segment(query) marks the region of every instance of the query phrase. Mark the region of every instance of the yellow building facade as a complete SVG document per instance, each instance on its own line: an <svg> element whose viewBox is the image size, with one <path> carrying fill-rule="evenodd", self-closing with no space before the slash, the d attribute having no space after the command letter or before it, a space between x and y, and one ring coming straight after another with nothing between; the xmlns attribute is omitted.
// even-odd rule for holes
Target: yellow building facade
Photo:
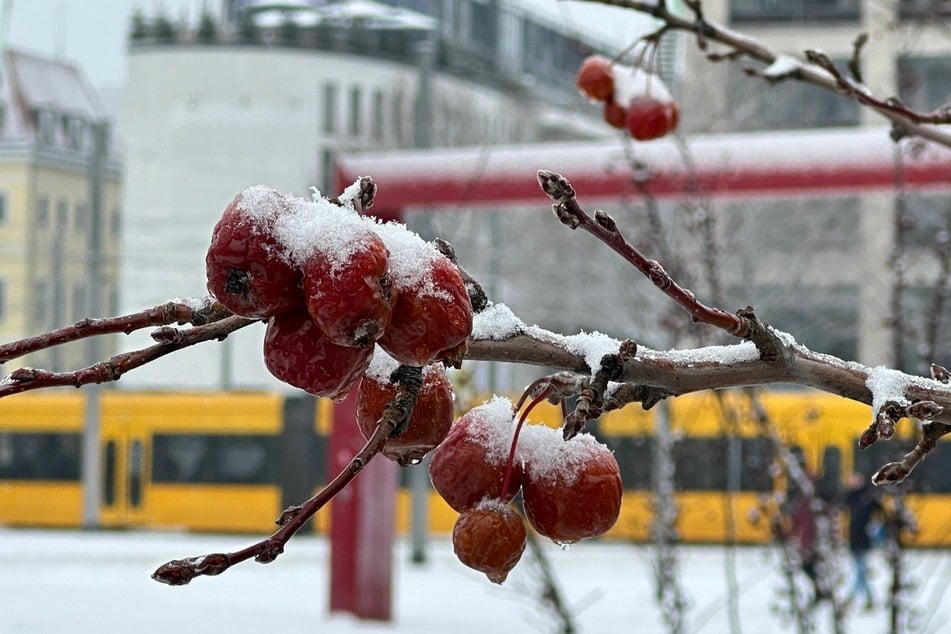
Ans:
<svg viewBox="0 0 951 634"><path fill-rule="evenodd" d="M121 191L121 171L116 141L110 138L111 125L97 96L77 66L9 50L3 56L2 108L0 112L0 341L8 342L74 323L84 317L102 317L114 314L118 303L118 262ZM19 364L62 371L87 365L86 347L81 343L38 353L10 363L6 371ZM112 354L114 347L107 344L102 352Z"/></svg>

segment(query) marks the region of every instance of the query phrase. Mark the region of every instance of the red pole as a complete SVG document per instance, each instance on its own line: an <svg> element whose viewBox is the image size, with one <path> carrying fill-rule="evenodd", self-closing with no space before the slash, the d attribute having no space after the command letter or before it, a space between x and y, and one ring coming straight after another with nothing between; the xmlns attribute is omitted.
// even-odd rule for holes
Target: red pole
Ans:
<svg viewBox="0 0 951 634"><path fill-rule="evenodd" d="M388 621L392 620L392 553L398 466L394 462L379 456L369 462L362 473L330 503L330 541L331 547L330 612L349 612L358 618ZM332 428L328 452L329 478L343 470L366 442L356 423L356 388L345 400L334 405Z"/></svg>

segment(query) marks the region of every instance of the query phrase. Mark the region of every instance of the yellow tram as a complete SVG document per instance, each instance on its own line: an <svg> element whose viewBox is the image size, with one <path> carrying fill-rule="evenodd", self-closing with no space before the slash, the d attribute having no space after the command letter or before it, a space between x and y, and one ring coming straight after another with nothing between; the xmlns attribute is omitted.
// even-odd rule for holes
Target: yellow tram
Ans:
<svg viewBox="0 0 951 634"><path fill-rule="evenodd" d="M103 391L100 398L101 490L100 523L105 526L205 531L268 532L282 509L309 496L327 479L326 456L332 403L325 400L268 393L157 393ZM671 399L663 411L672 434L679 537L687 542L761 542L768 539L767 523L753 518L777 483L770 444L751 414L751 403L743 392L704 393ZM0 526L78 527L82 522L81 448L86 395L80 391L19 394L0 400ZM896 438L859 452L856 439L870 421L869 407L839 397L802 391L769 391L758 396L783 440L801 450L821 489L832 497L853 470L867 474L908 450L913 444L912 422L903 420ZM640 541L650 539L653 466L659 410L646 412L634 405L606 415L588 429L615 451L626 490L620 519L607 537ZM951 546L951 469L941 469L944 460L951 460L940 447L913 472L906 499L921 527L910 543L922 546ZM456 514L430 491L430 531L449 533ZM409 498L405 477L397 499L397 528L407 530ZM543 403L529 419L557 426L559 408ZM314 530L326 530L327 512L318 515Z"/></svg>

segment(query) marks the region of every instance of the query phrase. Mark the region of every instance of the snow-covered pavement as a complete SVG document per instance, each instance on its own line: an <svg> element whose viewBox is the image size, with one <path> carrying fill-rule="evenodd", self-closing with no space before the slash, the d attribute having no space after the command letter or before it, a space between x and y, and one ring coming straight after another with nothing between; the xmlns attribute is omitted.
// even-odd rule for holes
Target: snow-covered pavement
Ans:
<svg viewBox="0 0 951 634"><path fill-rule="evenodd" d="M432 540L426 565L412 565L403 545L396 552L393 624L368 623L327 612L328 543L317 537L296 537L276 563L264 566L249 561L216 578L198 578L187 587L169 587L150 580L151 571L166 560L243 547L255 538L246 536L160 533L0 530L0 632L56 633L65 632L204 632L334 632L396 632L470 634L555 631L555 620L531 593L537 586L532 566L523 559L504 586L497 586L457 562L446 539ZM646 546L617 543L582 543L563 551L553 544L546 548L566 597L575 612L580 631L595 634L665 631L653 598L650 553ZM726 550L713 547L682 548L683 581L690 603L687 632L730 632L727 604ZM762 548L740 548L735 555L741 631L750 633L793 631L775 612L780 586L775 553ZM913 551L907 559L915 587L912 596L925 632L951 632L951 608L944 590L951 579L951 552ZM848 615L848 632L887 632L887 614L880 608L868 613L859 611ZM873 581L881 598L888 581L881 558L873 558ZM829 631L828 615L819 611L818 632Z"/></svg>

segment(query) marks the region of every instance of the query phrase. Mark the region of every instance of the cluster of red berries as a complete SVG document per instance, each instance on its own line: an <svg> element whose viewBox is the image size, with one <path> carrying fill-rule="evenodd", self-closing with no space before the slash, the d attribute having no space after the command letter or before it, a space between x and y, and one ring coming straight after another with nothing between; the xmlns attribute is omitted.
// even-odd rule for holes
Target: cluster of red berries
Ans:
<svg viewBox="0 0 951 634"><path fill-rule="evenodd" d="M466 340L472 329L472 309L466 285L457 267L433 246L399 223L383 223L359 214L352 204L340 203L316 196L311 200L288 197L269 187L256 186L239 193L224 211L214 230L206 258L207 288L214 297L234 314L268 320L264 341L264 363L276 378L315 395L340 400L367 371L377 346L401 364L423 367L440 361L458 366L466 351Z"/></svg>
<svg viewBox="0 0 951 634"><path fill-rule="evenodd" d="M471 410L454 423L445 439L434 452L429 469L433 486L453 509L460 513L452 534L454 551L463 564L485 573L494 583L501 583L518 561L525 547L526 533L521 517L509 504L521 490L525 516L535 531L563 545L602 535L614 525L620 513L622 486L618 465L611 451L587 433L565 441L558 430L540 425L526 427L518 433L511 401L496 396L492 401Z"/></svg>
<svg viewBox="0 0 951 634"><path fill-rule="evenodd" d="M679 106L669 93L660 77L636 67L624 66L598 54L586 58L579 69L576 80L577 85L584 95L592 100L604 102L603 118L612 127L627 131L634 139L644 141L660 138L675 130L679 123L680 113Z"/></svg>

